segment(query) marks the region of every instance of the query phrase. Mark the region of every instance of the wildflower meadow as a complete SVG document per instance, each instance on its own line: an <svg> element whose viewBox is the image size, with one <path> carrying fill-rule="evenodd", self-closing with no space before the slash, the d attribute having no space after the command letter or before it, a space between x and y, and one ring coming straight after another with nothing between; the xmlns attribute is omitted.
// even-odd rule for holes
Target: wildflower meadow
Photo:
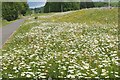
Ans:
<svg viewBox="0 0 120 80"><path fill-rule="evenodd" d="M117 9L109 9L111 10L105 9L100 10L98 9L88 9L90 10L84 9L86 10L81 10L65 12L57 13L41 14L43 15L37 14L33 15L27 19L15 33L8 41L4 46L2 50L2 76L5 78L50 78L48 77L55 78L119 78L119 64L118 59L119 61L118 52L118 29L117 14ZM35 19L36 15L39 19Z"/></svg>

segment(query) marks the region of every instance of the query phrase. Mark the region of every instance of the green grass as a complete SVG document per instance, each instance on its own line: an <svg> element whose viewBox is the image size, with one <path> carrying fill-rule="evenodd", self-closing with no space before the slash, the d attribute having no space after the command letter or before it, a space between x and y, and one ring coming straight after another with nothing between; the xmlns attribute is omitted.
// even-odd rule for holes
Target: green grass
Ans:
<svg viewBox="0 0 120 80"><path fill-rule="evenodd" d="M2 27L2 20L0 20L0 27Z"/></svg>
<svg viewBox="0 0 120 80"><path fill-rule="evenodd" d="M109 24L117 24L118 19L118 15L115 14L118 14L118 9L116 8L114 9L97 9L85 10L81 10L69 13L63 16L54 16L50 18L44 19L48 21L60 22L58 21L63 22L69 22L80 23L84 23L91 24L95 22L106 24L106 23ZM53 14L52 12L51 16ZM114 22L116 23L113 23Z"/></svg>
<svg viewBox="0 0 120 80"><path fill-rule="evenodd" d="M2 20L1 19L2 25L1 27L3 27L14 22L18 20L19 19L27 17L25 16L20 15L18 19L12 21Z"/></svg>
<svg viewBox="0 0 120 80"><path fill-rule="evenodd" d="M15 21L17 20L12 21L2 20L2 26L0 27L3 27L14 22Z"/></svg>
<svg viewBox="0 0 120 80"><path fill-rule="evenodd" d="M117 28L118 24L117 17L117 9L89 9L87 10L81 10L69 12L61 13L37 14L32 16L24 22L14 35L11 38L4 46L2 52L3 56L2 60L3 64L3 72L2 70L3 77L8 78L18 78L31 77L44 78L48 77L57 78L107 78L119 78L118 55L117 49L118 50ZM38 19L34 19L37 15Z"/></svg>
<svg viewBox="0 0 120 80"><path fill-rule="evenodd" d="M2 20L2 26L4 26L10 24L11 22L4 20Z"/></svg>

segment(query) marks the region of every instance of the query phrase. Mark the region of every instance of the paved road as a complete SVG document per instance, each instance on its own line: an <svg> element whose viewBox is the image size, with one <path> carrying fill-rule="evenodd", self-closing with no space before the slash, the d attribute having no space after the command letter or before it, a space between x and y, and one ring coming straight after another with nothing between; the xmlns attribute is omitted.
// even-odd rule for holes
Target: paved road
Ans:
<svg viewBox="0 0 120 80"><path fill-rule="evenodd" d="M20 19L12 23L1 28L0 29L0 48L2 48L2 47L12 34L15 30L16 32L16 29L18 29L22 23L23 23L25 19Z"/></svg>

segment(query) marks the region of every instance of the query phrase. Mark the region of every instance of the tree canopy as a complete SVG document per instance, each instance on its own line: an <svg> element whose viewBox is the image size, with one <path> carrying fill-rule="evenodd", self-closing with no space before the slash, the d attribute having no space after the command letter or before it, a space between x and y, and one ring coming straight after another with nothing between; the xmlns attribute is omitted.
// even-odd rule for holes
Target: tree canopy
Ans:
<svg viewBox="0 0 120 80"><path fill-rule="evenodd" d="M93 0L89 0L92 2L47 2L44 8L44 12L61 12L73 10L78 10L84 8L89 8L94 7L94 5L92 1Z"/></svg>
<svg viewBox="0 0 120 80"><path fill-rule="evenodd" d="M2 18L8 20L9 21L17 19L19 15L23 15L24 16L27 12L28 10L29 12L29 7L27 3L25 2L3 2L2 5Z"/></svg>

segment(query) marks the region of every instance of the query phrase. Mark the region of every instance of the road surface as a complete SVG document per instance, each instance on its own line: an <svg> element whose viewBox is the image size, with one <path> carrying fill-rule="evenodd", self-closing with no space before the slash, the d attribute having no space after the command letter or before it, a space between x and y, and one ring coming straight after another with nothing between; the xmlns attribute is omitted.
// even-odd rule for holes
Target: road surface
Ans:
<svg viewBox="0 0 120 80"><path fill-rule="evenodd" d="M20 26L25 20L26 19L20 19L10 24L0 28L0 50L2 47L10 37Z"/></svg>

